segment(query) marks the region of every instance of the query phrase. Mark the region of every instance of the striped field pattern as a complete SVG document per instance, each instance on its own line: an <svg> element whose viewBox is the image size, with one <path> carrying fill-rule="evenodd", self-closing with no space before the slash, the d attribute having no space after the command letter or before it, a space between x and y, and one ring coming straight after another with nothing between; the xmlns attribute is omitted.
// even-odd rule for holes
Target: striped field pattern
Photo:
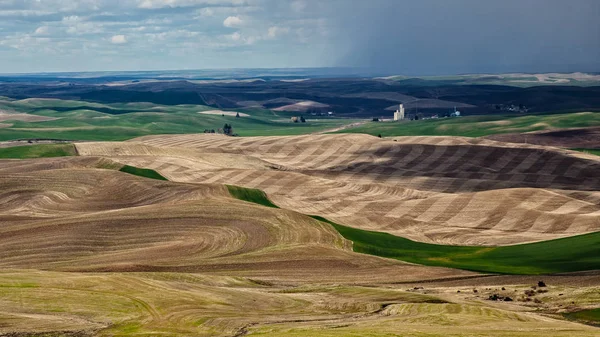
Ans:
<svg viewBox="0 0 600 337"><path fill-rule="evenodd" d="M401 137L394 139L381 139L364 135L324 135L236 138L211 135L172 135L144 137L121 143L79 143L76 148L81 155L100 156L125 164L153 169L172 181L236 185L264 190L278 206L308 214L321 215L339 223L365 229L384 231L425 242L498 245L544 240L600 230L600 162L595 157L564 150L456 137Z"/></svg>
<svg viewBox="0 0 600 337"><path fill-rule="evenodd" d="M421 265L355 252L351 242L326 223L305 215L320 215L345 225L384 231L423 241L474 244L505 244L542 240L599 230L600 210L600 162L591 156L565 150L450 137L419 137L383 139L362 135L316 135L293 137L236 138L213 135L150 136L126 142L76 143L78 156L68 157L0 160L0 337L45 336L339 336L586 336L598 335L597 328L563 320L558 313L595 308L600 299L598 271L543 276L547 291L536 293L535 301L525 295L539 281L538 276L493 276L462 270ZM267 207L234 198L225 184L262 189L279 208ZM119 171L123 164L155 170L171 181L150 179ZM486 300L494 293L513 297L512 302Z"/></svg>
<svg viewBox="0 0 600 337"><path fill-rule="evenodd" d="M379 275L370 279L405 281L429 277L438 278L473 275L469 272L413 265L352 252L351 244L329 225L290 210L269 208L238 200L232 197L225 186L217 184L188 184L144 178L104 167L115 164L109 159L97 157L66 157L0 161L0 268L37 269L76 272L150 272L223 273L270 279L311 281L325 278L342 282L357 282L370 275Z"/></svg>

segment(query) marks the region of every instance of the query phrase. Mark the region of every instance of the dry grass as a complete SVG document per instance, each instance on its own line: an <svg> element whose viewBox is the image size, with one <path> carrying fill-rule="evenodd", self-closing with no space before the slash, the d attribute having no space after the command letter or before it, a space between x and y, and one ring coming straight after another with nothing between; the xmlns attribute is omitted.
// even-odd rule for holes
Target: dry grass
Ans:
<svg viewBox="0 0 600 337"><path fill-rule="evenodd" d="M0 110L0 122L9 121L14 121L35 122L39 122L50 121L58 119L58 118L43 116L29 114L23 113L12 113Z"/></svg>
<svg viewBox="0 0 600 337"><path fill-rule="evenodd" d="M0 243L0 266L7 268L36 268L75 271L154 271L215 272L297 282L307 282L322 279L326 275L331 282L360 282L366 275L377 274L373 282L417 280L430 277L439 278L471 274L440 268L426 268L353 253L349 244L330 226L292 211L268 208L233 199L224 185L196 185L150 180L111 170L96 169L99 159L69 158L73 167L66 168L69 160L53 160L60 169L42 163L49 160L38 160L14 166L7 163L4 171L0 170L0 217L3 221L0 233L4 239ZM27 168L29 173L17 173Z"/></svg>
<svg viewBox="0 0 600 337"><path fill-rule="evenodd" d="M201 111L197 113L203 114L216 115L235 116L239 114L240 117L246 117L251 116L245 113L233 111L213 110L211 110L207 111Z"/></svg>
<svg viewBox="0 0 600 337"><path fill-rule="evenodd" d="M306 112L314 108L325 108L329 107L329 105L317 102L311 101L300 101L302 102L298 102L287 105L272 109L272 110L277 111L287 111L302 112Z"/></svg>
<svg viewBox="0 0 600 337"><path fill-rule="evenodd" d="M6 270L0 273L0 323L0 333L16 332L25 335L35 333L78 332L82 335L113 336L136 335L181 336L239 336L244 334L276 336L388 336L417 333L429 336L537 336L544 334L555 336L592 336L597 334L597 329L557 319L549 315L540 314L540 309L529 304L485 301L487 289L478 296L464 288L428 288L421 290L328 285L292 287L284 285L274 285L247 278L201 274L162 273L68 273L26 270ZM576 291L570 288L552 289L549 293L563 292ZM507 290L522 292L524 285ZM544 301L551 296L543 293ZM568 300L575 300L576 296L569 296Z"/></svg>
<svg viewBox="0 0 600 337"><path fill-rule="evenodd" d="M490 302L485 298L501 285L521 293L537 280L528 277L482 276L471 272L415 265L358 253L330 226L296 212L319 214L348 225L388 231L432 242L505 243L543 239L596 230L600 201L596 161L575 156L570 152L540 151L539 147L513 147L497 142L474 143L463 139L404 139L396 142L358 135L237 138L191 135L147 137L130 142L76 144L80 157L0 161L0 335L143 336L383 336L406 335L441 336L594 336L598 329L560 319L560 312L592 308L598 303L598 274L545 277L549 292L538 295L540 302ZM264 207L232 198L223 183L263 189L281 209ZM124 164L156 170L172 181L150 180L114 170Z"/></svg>

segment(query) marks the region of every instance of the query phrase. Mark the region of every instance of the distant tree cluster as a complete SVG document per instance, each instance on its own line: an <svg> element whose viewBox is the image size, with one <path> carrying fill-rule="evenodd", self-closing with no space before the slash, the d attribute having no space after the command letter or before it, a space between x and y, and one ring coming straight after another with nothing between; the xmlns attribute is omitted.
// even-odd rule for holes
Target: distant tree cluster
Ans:
<svg viewBox="0 0 600 337"><path fill-rule="evenodd" d="M230 136L233 135L233 130L232 125L226 123L223 128L223 134Z"/></svg>
<svg viewBox="0 0 600 337"><path fill-rule="evenodd" d="M292 116L294 117L291 117L292 122L297 123L299 122L304 123L306 122L306 119L302 116L299 117L299 118L296 116Z"/></svg>
<svg viewBox="0 0 600 337"><path fill-rule="evenodd" d="M219 129L215 131L215 129L204 129L204 133L209 133L214 134L214 133L227 135L228 136L238 136L238 134L236 134L233 132L233 128L231 124L228 124L226 123L223 128L219 128Z"/></svg>

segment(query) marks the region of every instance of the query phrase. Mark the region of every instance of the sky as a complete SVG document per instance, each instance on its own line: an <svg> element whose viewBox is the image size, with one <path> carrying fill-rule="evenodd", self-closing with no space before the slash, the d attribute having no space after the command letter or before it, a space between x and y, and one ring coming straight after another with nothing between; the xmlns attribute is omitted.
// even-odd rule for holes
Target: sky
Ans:
<svg viewBox="0 0 600 337"><path fill-rule="evenodd" d="M75 71L123 71L228 68L345 67L358 67L380 73L414 75L439 75L471 73L530 72L600 72L600 0L78 0L0 0L0 73Z"/></svg>

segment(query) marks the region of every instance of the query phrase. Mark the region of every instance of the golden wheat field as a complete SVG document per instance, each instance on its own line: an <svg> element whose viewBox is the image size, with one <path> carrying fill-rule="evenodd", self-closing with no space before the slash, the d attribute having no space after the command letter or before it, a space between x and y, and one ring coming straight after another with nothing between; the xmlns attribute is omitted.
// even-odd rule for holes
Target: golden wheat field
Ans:
<svg viewBox="0 0 600 337"><path fill-rule="evenodd" d="M360 228L383 231L421 241L456 244L485 244L500 245L544 240L600 230L600 162L590 155L555 149L452 137L405 137L391 140L362 135L326 135L310 136L231 138L206 135L177 135L173 136L149 136L122 143L81 143L76 146L81 156L101 156L126 164L154 169L170 180L180 182L229 184L261 189L280 207L308 214L321 215L340 223Z"/></svg>
<svg viewBox="0 0 600 337"><path fill-rule="evenodd" d="M600 161L592 156L562 149L453 137L403 137L384 139L363 135L322 135L238 138L215 135L164 135L143 137L124 142L84 142L75 144L79 156L0 161L0 336L466 336L600 336L599 328L564 319L561 313L597 307L600 302L600 274L594 271L556 275L532 276L487 275L465 270L425 266L353 252L353 245L329 225L305 215L319 215L348 226L390 233L422 242L469 245L505 245L546 240L600 231ZM270 208L233 198L224 184L261 189L279 208ZM170 181L153 180L118 171L123 164L155 170ZM543 277L548 286L540 289L530 302L524 294ZM487 301L493 293L511 297L514 301Z"/></svg>

